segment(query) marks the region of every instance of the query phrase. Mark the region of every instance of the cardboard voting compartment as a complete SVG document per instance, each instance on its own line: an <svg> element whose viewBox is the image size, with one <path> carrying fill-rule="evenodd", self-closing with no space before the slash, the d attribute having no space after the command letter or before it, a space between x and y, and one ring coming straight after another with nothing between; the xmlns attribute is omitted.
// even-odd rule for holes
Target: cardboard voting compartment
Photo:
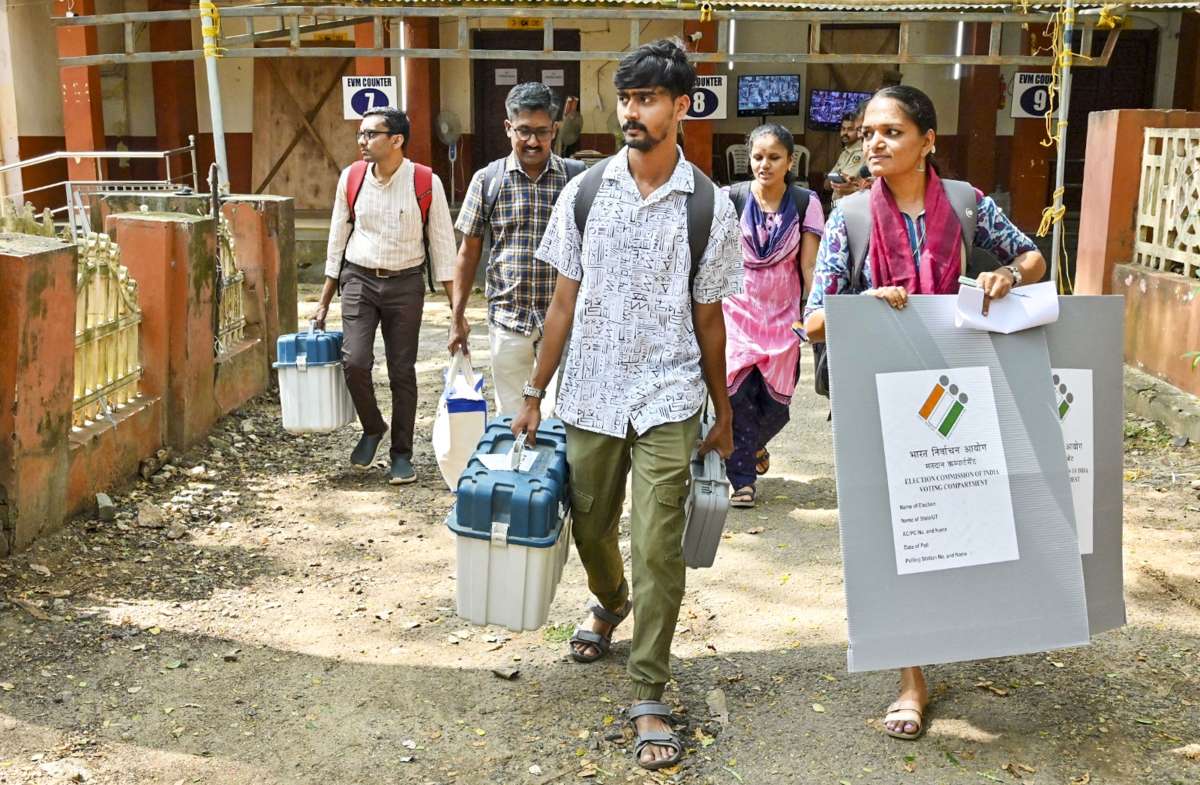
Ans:
<svg viewBox="0 0 1200 785"><path fill-rule="evenodd" d="M1123 523L1123 299L1118 296L1073 296L1060 298L1060 319L1045 328L1052 373L1059 378L1055 388L1055 401L1066 438L1077 526L1080 532L1082 559L1090 631L1092 635L1125 625L1126 617L1123 589L1122 539ZM1090 418L1090 422L1078 422L1079 415Z"/></svg>
<svg viewBox="0 0 1200 785"><path fill-rule="evenodd" d="M1044 327L1006 335L954 328L954 297L913 296L902 312L870 296L835 296L828 299L826 311L836 466L849 631L848 670L864 671L1030 653L1088 643L1089 631L1082 566L1075 529L1067 459L1059 420Z"/></svg>

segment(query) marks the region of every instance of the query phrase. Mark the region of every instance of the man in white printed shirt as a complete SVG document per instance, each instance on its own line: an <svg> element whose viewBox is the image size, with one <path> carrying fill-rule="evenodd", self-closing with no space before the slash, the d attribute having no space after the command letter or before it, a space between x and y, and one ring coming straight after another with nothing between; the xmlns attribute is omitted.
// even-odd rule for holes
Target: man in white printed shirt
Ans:
<svg viewBox="0 0 1200 785"><path fill-rule="evenodd" d="M568 653L579 662L593 662L608 653L614 627L633 610L635 624L628 664L635 702L627 712L636 729L635 756L642 768L661 769L681 759L684 745L670 725L671 708L661 701L670 673L668 657L686 581L681 541L692 450L696 447L706 387L717 419L699 449L728 456L733 449L732 416L725 380L725 331L721 299L742 290L743 267L736 213L728 197L705 182L675 143L677 125L687 113L696 73L677 42L662 41L642 46L622 59L613 79L626 147L606 162L582 233L575 218L575 204L585 182L596 183L590 173L572 180L562 191L535 257L559 271L545 322L543 339L514 432L534 433L540 421L539 401L556 370L570 333L570 347L561 377L557 413L566 424L574 538L595 598L590 623L575 630ZM689 200L703 193L713 200L710 225L699 228L708 240L694 270L688 230ZM632 475L631 513L632 599L619 546L619 522L628 475Z"/></svg>
<svg viewBox="0 0 1200 785"><path fill-rule="evenodd" d="M389 479L392 484L405 484L417 479L411 463L417 398L415 365L425 292L422 274L427 244L433 275L450 294L455 258L454 234L448 205L440 179L431 173L431 197L427 217L423 219L415 186L416 166L403 154L411 127L405 113L391 107L371 110L364 115L357 138L367 169L353 206L353 223L346 193L353 165L342 172L335 195L327 252L325 284L315 317L318 328L323 329L331 299L340 286L344 337L343 358L345 377L364 433L351 455L352 465L370 467L388 426L379 410L372 380L375 333L381 324L392 399L390 467Z"/></svg>

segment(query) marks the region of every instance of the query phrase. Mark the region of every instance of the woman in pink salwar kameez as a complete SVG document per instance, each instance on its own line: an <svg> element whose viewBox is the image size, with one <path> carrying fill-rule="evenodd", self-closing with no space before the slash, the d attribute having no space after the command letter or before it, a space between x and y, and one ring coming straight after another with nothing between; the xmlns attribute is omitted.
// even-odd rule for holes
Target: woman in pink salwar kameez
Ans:
<svg viewBox="0 0 1200 785"><path fill-rule="evenodd" d="M743 293L725 299L727 382L734 414L734 451L725 464L733 491L731 506L754 507L756 477L769 469L768 442L788 423L790 402L799 376L800 340L791 326L801 318L802 303L806 301L824 221L820 200L812 192L792 184L790 166L794 150L793 136L786 128L775 124L758 126L750 135L752 180L735 199L735 203L744 202L740 220L745 273Z"/></svg>

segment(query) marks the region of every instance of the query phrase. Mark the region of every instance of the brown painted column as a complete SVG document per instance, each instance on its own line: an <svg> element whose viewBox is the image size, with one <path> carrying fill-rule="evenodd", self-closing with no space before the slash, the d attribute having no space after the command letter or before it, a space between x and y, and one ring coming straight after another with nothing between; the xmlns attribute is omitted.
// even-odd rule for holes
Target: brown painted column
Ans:
<svg viewBox="0 0 1200 785"><path fill-rule="evenodd" d="M188 143L188 136L198 134L198 119L194 63L189 61L157 62L151 64L154 98L156 141L160 150L182 147ZM185 51L193 48L191 23L186 19L151 23L149 27L151 51ZM189 6L188 0L151 0L150 11L186 10ZM190 169L190 160L185 163L182 157L172 161L172 175L177 175ZM165 176L165 167L160 163L160 176Z"/></svg>
<svg viewBox="0 0 1200 785"><path fill-rule="evenodd" d="M964 66L960 86L958 127L959 174L977 188L987 193L994 191L996 184L996 115L1000 97L999 66ZM975 54L987 54L989 41L989 25L974 22L970 27L970 43L967 50Z"/></svg>
<svg viewBox="0 0 1200 785"><path fill-rule="evenodd" d="M1195 111L1200 109L1200 14L1190 10L1185 10L1182 16L1179 40L1173 107Z"/></svg>
<svg viewBox="0 0 1200 785"><path fill-rule="evenodd" d="M711 177L712 173L713 139L714 126L712 120L688 120L683 123L684 129L684 154L687 159ZM684 30L685 38L696 32L701 32L702 38L690 46L692 52L716 52L717 26L715 22L685 21ZM697 73L701 75L710 75L715 73L715 63L701 63L696 66Z"/></svg>
<svg viewBox="0 0 1200 785"><path fill-rule="evenodd" d="M102 96L99 66L73 67L60 68L65 146L68 151L102 150L106 149L102 109ZM56 31L59 57L98 55L97 30L94 26L82 27L58 27ZM88 160L69 160L67 164L69 178L73 180L90 180L96 178L95 162ZM72 11L76 16L95 15L95 0L73 0ZM53 0L53 15L59 17L66 16L68 8L67 0Z"/></svg>
<svg viewBox="0 0 1200 785"><path fill-rule="evenodd" d="M1094 295L1112 293L1114 266L1132 261L1136 239L1136 224L1142 169L1141 163L1145 128L1200 128L1200 112L1148 110L1115 110L1092 113L1089 117L1077 256L1076 293Z"/></svg>
<svg viewBox="0 0 1200 785"><path fill-rule="evenodd" d="M356 57L354 64L354 74L360 76L380 76L387 75L387 59L379 55L379 57ZM375 47L374 34L374 25L372 21L354 25L354 44L356 48L371 48ZM384 34L384 46L387 46L388 31L385 27Z"/></svg>
<svg viewBox="0 0 1200 785"><path fill-rule="evenodd" d="M0 401L5 401L0 410L0 542L0 557L27 546L34 538L60 527L67 516L67 471L73 400L74 371L76 247L52 238L0 233L0 312L5 315L0 324Z"/></svg>
<svg viewBox="0 0 1200 785"><path fill-rule="evenodd" d="M415 161L432 166L446 185L449 170L442 154L435 161L435 150L444 148L437 139L434 120L440 105L440 68L437 59L405 58L405 80L407 87L407 112L411 125L411 133L408 141L406 155ZM439 46L438 18L419 18L404 21L406 46L410 48L435 48Z"/></svg>
<svg viewBox="0 0 1200 785"><path fill-rule="evenodd" d="M1038 228L1043 210L1047 206L1052 174L1049 163L1054 158L1054 148L1042 146L1042 142L1045 138L1045 122L1041 119L1015 119L1012 142L1010 188L1012 195L1012 219L1022 229L1032 232ZM1049 42L1043 25L1030 25L1022 43L1021 54L1029 54L1031 50L1030 39L1035 36L1040 47L1048 47ZM1047 72L1048 68L1022 67L1022 71Z"/></svg>

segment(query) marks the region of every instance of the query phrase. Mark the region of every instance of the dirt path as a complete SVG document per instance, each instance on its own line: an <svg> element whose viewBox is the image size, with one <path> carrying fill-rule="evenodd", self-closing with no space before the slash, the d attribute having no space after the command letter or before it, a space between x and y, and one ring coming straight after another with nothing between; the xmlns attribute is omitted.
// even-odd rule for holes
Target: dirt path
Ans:
<svg viewBox="0 0 1200 785"><path fill-rule="evenodd" d="M651 776L634 767L619 716L628 699L623 668L630 630L621 629L611 660L587 668L567 661L563 642L587 599L582 569L572 555L546 628L530 634L470 626L454 618L454 544L442 521L451 504L427 448L416 455L419 484L396 489L384 484L382 469L355 474L345 461L357 431L301 438L280 431L276 401L265 396L222 422L208 446L171 460L174 468L114 493L120 515L114 523L79 517L60 535L0 565L0 753L0 783L537 783L597 782L776 783L1200 783L1200 502L1190 484L1200 479L1200 450L1171 447L1164 433L1140 421L1127 424L1126 577L1130 624L1082 649L931 668L935 705L926 738L910 744L883 737L876 718L893 696L892 674L846 674L845 624L830 438L824 403L802 386L791 424L772 447L773 471L760 487L761 508L733 513L715 569L692 572L674 649L676 677L666 697L688 713L691 753L680 770ZM444 298L428 303L419 371L423 390L417 438L427 444L448 316ZM139 504L162 511L162 529L138 526ZM723 699L729 719L722 723L710 704ZM511 682L492 673L504 668L520 671ZM474 344L482 357L487 343L478 327Z"/></svg>

